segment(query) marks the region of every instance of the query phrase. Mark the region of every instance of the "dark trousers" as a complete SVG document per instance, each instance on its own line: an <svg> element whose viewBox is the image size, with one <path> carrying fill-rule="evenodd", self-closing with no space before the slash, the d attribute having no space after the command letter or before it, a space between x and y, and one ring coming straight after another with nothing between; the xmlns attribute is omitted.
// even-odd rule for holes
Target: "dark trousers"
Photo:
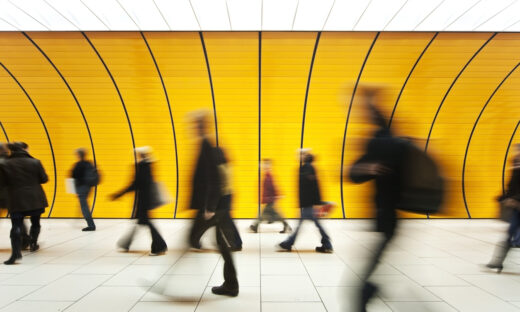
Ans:
<svg viewBox="0 0 520 312"><path fill-rule="evenodd" d="M151 248L151 252L154 253L165 251L167 247L166 243L156 228L153 224L148 217L146 212L138 213L138 220L137 225L133 227L131 231L121 238L118 244L120 247L128 250L134 238L138 225L143 225L149 228L152 240Z"/></svg>
<svg viewBox="0 0 520 312"><path fill-rule="evenodd" d="M40 220L41 214L45 210L41 210L32 211L24 212L15 212L10 214L12 226L10 233L11 242L12 250L13 255L17 255L21 256L21 252L23 239L23 234L27 235L26 230L24 223L24 218L29 215L31 223L29 238L30 242L36 244L41 229Z"/></svg>
<svg viewBox="0 0 520 312"><path fill-rule="evenodd" d="M88 186L78 186L77 189L77 193L80 204L81 210L89 228L95 228L95 226L90 210L87 199L91 188Z"/></svg>
<svg viewBox="0 0 520 312"><path fill-rule="evenodd" d="M314 222L320 233L322 238L321 242L324 248L332 249L332 245L330 241L330 238L314 214L313 207L305 207L301 209L301 217L297 226L292 235L287 238L283 243L292 246L295 242L297 235L304 220L309 220Z"/></svg>
<svg viewBox="0 0 520 312"><path fill-rule="evenodd" d="M25 228L24 219L28 215L30 218L31 224L30 233L37 232L39 233L41 228L40 221L41 215L43 212L43 210L35 210L37 211L19 212L10 213L10 217L12 225L12 230L15 229L21 233L23 233Z"/></svg>
<svg viewBox="0 0 520 312"><path fill-rule="evenodd" d="M520 211L515 209L512 213L509 227L506 236L505 240L496 246L493 258L494 259L490 262L495 265L502 265L506 257L512 246L512 240L520 226Z"/></svg>
<svg viewBox="0 0 520 312"><path fill-rule="evenodd" d="M198 210L192 225L189 236L189 243L191 247L197 248L201 248L200 241L203 234L211 227L216 225L216 221L215 217L208 220L205 219L204 212L203 210Z"/></svg>
<svg viewBox="0 0 520 312"><path fill-rule="evenodd" d="M395 233L396 226L396 222L390 222L381 234L383 234L383 238L377 243L374 253L372 257L368 263L368 265L362 277L363 283L360 296L362 304L359 311L366 311L366 305L370 299L376 291L377 287L368 281L370 277L376 269L385 249L386 249L393 238Z"/></svg>
<svg viewBox="0 0 520 312"><path fill-rule="evenodd" d="M223 273L224 277L224 282L223 286L230 289L238 289L239 286L235 266L232 258L231 249L233 245L229 238L229 234L234 229L230 227L230 223L227 221L229 214L229 209L221 209L216 211L215 217L216 233L217 244L221 255L224 261L224 269ZM220 201L219 206L223 206L227 208L231 204L230 196L223 196Z"/></svg>
<svg viewBox="0 0 520 312"><path fill-rule="evenodd" d="M242 240L238 230L230 214L231 195L222 196L221 202L225 202L229 201L229 207L223 207L219 204L218 214L220 224L225 235L232 248L237 248L242 247ZM215 216L207 221L204 216L204 211L199 210L196 215L191 228L189 236L189 243L191 247L197 248L201 248L200 240L204 233L210 228L216 225L217 221Z"/></svg>

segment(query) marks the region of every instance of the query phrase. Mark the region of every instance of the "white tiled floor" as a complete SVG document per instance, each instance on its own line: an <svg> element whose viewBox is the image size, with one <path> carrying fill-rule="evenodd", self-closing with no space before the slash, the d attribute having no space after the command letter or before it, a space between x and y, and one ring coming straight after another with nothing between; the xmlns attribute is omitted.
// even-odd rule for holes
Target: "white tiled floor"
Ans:
<svg viewBox="0 0 520 312"><path fill-rule="evenodd" d="M364 268L373 251L378 235L370 231L370 220L325 220L324 224L332 239L335 250L334 254L316 254L313 248L319 244L318 231L309 223L300 232L293 252L278 252L275 246L287 236L278 233L281 224L262 225L258 234L247 232L251 220L236 220L244 242L244 250L234 254L240 282L240 296L233 298L214 296L210 287L222 284L222 259L215 249L213 230L208 231L202 242L206 249L202 252L186 251L185 242L190 220L156 220L157 226L167 241L170 250L165 256L152 257L148 255L150 240L148 230L140 231L129 253L119 252L115 247L117 239L127 231L133 222L129 220L97 220L98 232L81 232L83 220L42 220L41 249L35 253L24 252L24 257L17 266L0 265L0 311L133 311L176 311L180 312L209 311L270 312L275 311L292 312L354 311ZM484 270L481 265L490 259L495 243L503 238L506 225L494 220L402 220L398 235L386 253L372 280L380 286L380 291L368 306L368 311L447 311L520 311L520 251L512 250L501 275ZM10 220L0 219L0 259L7 259L10 251L9 236Z"/></svg>

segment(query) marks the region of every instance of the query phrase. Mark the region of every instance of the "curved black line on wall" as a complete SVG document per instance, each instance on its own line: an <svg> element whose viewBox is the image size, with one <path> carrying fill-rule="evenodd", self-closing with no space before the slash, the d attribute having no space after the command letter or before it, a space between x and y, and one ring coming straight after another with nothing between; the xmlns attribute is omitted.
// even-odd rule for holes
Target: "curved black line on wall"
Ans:
<svg viewBox="0 0 520 312"><path fill-rule="evenodd" d="M24 32L21 32L41 53L47 60L55 70L58 74L67 87L75 102L79 110L82 117L88 133L89 138L92 151L93 157L94 166L97 167L96 157L95 150L91 133L86 117L80 104L75 94L65 78L60 71L44 51ZM94 196L92 206L92 210L94 209L96 201L97 193L97 184L94 188ZM52 212L52 207L49 212L48 217L50 217Z"/></svg>
<svg viewBox="0 0 520 312"><path fill-rule="evenodd" d="M85 33L86 32L81 32L84 37L96 54L103 65L113 83L113 84L120 99L127 120L132 141L133 150L134 158L134 163L135 173L137 170L137 158L135 148L135 142L132 128L128 112L121 93L114 78L105 62L98 51ZM135 214L136 207L137 201L137 192L134 195L134 203L133 205L132 218Z"/></svg>
<svg viewBox="0 0 520 312"><path fill-rule="evenodd" d="M175 153L176 171L176 188L175 203L174 218L176 218L177 209L178 205L179 185L179 172L178 155L176 137L175 127L173 119L172 111L168 94L162 75L157 62L155 58L152 50L148 43L148 42L143 32L141 31L141 35L147 47L156 68L159 77L161 81L162 86L169 111L169 115L171 123L174 142Z"/></svg>
<svg viewBox="0 0 520 312"><path fill-rule="evenodd" d="M465 70L470 64L473 60L483 49L497 34L496 31L494 34L490 36L486 42L477 50L464 66L459 72L449 87L439 105L435 115L432 121L427 138L425 146L425 151L427 151L429 143L430 138L437 118L440 111L446 99L457 81L462 74Z"/></svg>
<svg viewBox="0 0 520 312"><path fill-rule="evenodd" d="M258 33L259 46L258 55L259 55L258 66L259 70L258 71L258 86L259 90L258 95L258 150L258 219L261 215L261 119L262 121L261 114L261 106L262 96L261 98L262 90L262 81L261 77L262 73L262 32Z"/></svg>
<svg viewBox="0 0 520 312"><path fill-rule="evenodd" d="M4 127L2 122L0 122L0 126L2 130L2 133L3 131L5 137L6 137L7 142L9 143L9 141L10 141L6 131Z"/></svg>
<svg viewBox="0 0 520 312"><path fill-rule="evenodd" d="M388 128L391 128L392 123L395 112L400 99L402 94L403 93L406 86L416 67L422 58L439 33L440 32L436 32L423 50L422 52L417 59L410 71L398 95L389 119Z"/></svg>
<svg viewBox="0 0 520 312"><path fill-rule="evenodd" d="M344 161L345 147L347 131L349 119L353 102L357 88L365 66L367 61L374 46L381 32L377 32L369 49L366 55L362 65L355 84L354 87L350 102L346 119L344 134L343 138L341 158L340 177L340 184L341 202L343 214L343 218L346 218L345 211L344 202L343 187L344 165Z"/></svg>
<svg viewBox="0 0 520 312"><path fill-rule="evenodd" d="M510 148L515 135L518 128L520 124L520 120L519 120L516 125L509 141L506 151L503 164L502 173L502 193L505 194L505 172L507 160Z"/></svg>
<svg viewBox="0 0 520 312"><path fill-rule="evenodd" d="M53 197L50 210L52 211L55 202L57 190L57 176L56 161L52 141L45 123L38 109L32 99L29 95L25 89L15 76L11 73L3 63L0 63L0 66L4 68L4 70L8 73L21 89L29 101L32 105L35 111L38 116L46 134L51 152L53 162L54 176L54 188ZM50 211L49 214L50 216Z"/></svg>
<svg viewBox="0 0 520 312"><path fill-rule="evenodd" d="M310 66L308 78L305 95L303 111L302 124L300 149L304 148L303 147L304 137L305 124L306 116L306 111L310 86L314 63L321 35L321 32L318 32L317 35L315 44L311 61ZM300 168L302 165L302 160L300 156Z"/></svg>
<svg viewBox="0 0 520 312"><path fill-rule="evenodd" d="M463 198L466 210L469 218L472 218L468 208L465 190L465 172L467 157L468 152L474 132L483 113L489 103L496 93L504 83L520 65L520 63L518 63L504 78L495 89L490 96L482 108L474 124L469 137L468 140L464 156L462 171L462 190Z"/></svg>
<svg viewBox="0 0 520 312"><path fill-rule="evenodd" d="M218 148L219 144L218 132L217 119L216 104L215 100L213 84L209 61L207 52L204 39L203 34L202 32L199 32L200 37L203 50L207 67L209 78L210 85L212 98L214 114L215 131L216 135L216 145Z"/></svg>

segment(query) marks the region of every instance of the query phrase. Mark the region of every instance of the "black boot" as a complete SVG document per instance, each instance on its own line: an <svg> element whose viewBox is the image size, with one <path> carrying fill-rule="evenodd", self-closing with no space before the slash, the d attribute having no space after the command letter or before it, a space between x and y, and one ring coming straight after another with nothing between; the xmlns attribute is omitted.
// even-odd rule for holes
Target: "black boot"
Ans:
<svg viewBox="0 0 520 312"><path fill-rule="evenodd" d="M38 250L39 249L39 245L37 243L38 238L40 231L40 227L37 227L31 226L30 231L30 251L33 252Z"/></svg>
<svg viewBox="0 0 520 312"><path fill-rule="evenodd" d="M12 253L9 259L4 262L4 264L9 265L15 264L16 260L17 260L22 258L21 249L21 231L17 230L11 230L11 236L10 234L11 243Z"/></svg>
<svg viewBox="0 0 520 312"><path fill-rule="evenodd" d="M234 287L227 286L224 282L224 284L220 286L212 287L212 293L216 294L217 295L222 295L227 296L234 297L238 296L239 291L238 286Z"/></svg>
<svg viewBox="0 0 520 312"><path fill-rule="evenodd" d="M24 250L28 250L30 246L30 240L31 242L30 236L25 233L23 233L22 236L21 245L21 249Z"/></svg>
<svg viewBox="0 0 520 312"><path fill-rule="evenodd" d="M361 304L359 308L359 312L366 312L366 307L368 303L373 296L377 291L377 287L373 284L369 282L367 282L364 286L361 292Z"/></svg>

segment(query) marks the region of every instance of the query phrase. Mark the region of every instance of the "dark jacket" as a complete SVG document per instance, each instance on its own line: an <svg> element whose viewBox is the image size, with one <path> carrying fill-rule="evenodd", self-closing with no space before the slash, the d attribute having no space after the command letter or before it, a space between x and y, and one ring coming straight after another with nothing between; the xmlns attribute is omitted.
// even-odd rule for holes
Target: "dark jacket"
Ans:
<svg viewBox="0 0 520 312"><path fill-rule="evenodd" d="M84 186L88 186L90 187L87 182L88 175L90 170L94 170L94 167L92 163L88 161L84 160L82 161L78 161L75 165L72 171L71 175L74 180L76 188Z"/></svg>
<svg viewBox="0 0 520 312"><path fill-rule="evenodd" d="M199 210L200 211L215 211L221 196L221 189L219 173L215 150L208 139L204 138L201 143L201 147L192 181L192 192L190 208Z"/></svg>
<svg viewBox="0 0 520 312"><path fill-rule="evenodd" d="M40 161L31 157L27 152L14 152L9 159L0 165L1 171L1 184L7 187L8 199L8 208L10 213L42 210L48 206L48 202L44 191L41 184L48 182L48 177Z"/></svg>
<svg viewBox="0 0 520 312"><path fill-rule="evenodd" d="M300 167L299 176L299 197L300 207L310 207L322 204L318 181L316 172L314 168L311 163L305 163Z"/></svg>
<svg viewBox="0 0 520 312"><path fill-rule="evenodd" d="M7 187L4 185L0 185L0 209L2 209L7 208L8 204L8 198ZM1 155L0 156L0 166L5 163L8 158L7 156Z"/></svg>
<svg viewBox="0 0 520 312"><path fill-rule="evenodd" d="M389 169L389 173L380 175L357 174L353 171L350 172L350 177L353 182L360 183L374 179L376 186L375 198L377 225L377 230L389 234L393 234L396 224L396 209L399 202L402 191L401 182L402 165L406 150L406 146L402 140L393 136L387 128L380 128L369 142L365 154L353 165L364 163L377 163L382 165Z"/></svg>
<svg viewBox="0 0 520 312"><path fill-rule="evenodd" d="M513 168L510 180L509 181L506 192L502 198L512 198L516 200L520 201L520 157L516 157L513 161Z"/></svg>
<svg viewBox="0 0 520 312"><path fill-rule="evenodd" d="M147 216L148 210L152 209L156 207L155 200L153 193L153 185L154 181L152 173L151 162L145 160L141 160L137 165L135 177L134 178L130 185L119 193L118 192L118 197L123 195L126 193L134 191L136 194L137 201L136 202L136 217L141 221L147 220Z"/></svg>

